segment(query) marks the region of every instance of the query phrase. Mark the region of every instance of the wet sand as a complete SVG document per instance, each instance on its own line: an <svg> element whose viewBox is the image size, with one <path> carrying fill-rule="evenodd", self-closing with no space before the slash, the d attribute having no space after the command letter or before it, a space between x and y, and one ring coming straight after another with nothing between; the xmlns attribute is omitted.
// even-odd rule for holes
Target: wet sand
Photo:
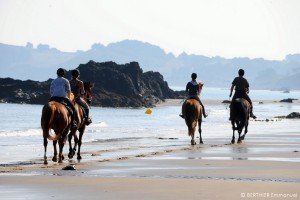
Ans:
<svg viewBox="0 0 300 200"><path fill-rule="evenodd" d="M90 160L88 155L92 152L86 152L83 160L79 163L75 160L70 161L65 160L63 164L54 163L50 161L48 166L43 165L41 159L34 164L1 166L0 185L1 199L81 199L85 198L94 199L222 199L239 199L244 198L259 199L263 198L276 199L298 199L300 188L300 152L299 133L290 133L290 137L294 136L295 140L284 141L280 143L257 142L251 136L246 143L230 145L221 140L209 141L203 145L180 147L162 151L155 151L130 157L118 157L108 160L103 159L100 154ZM60 170L71 162L75 164L77 170L73 171Z"/></svg>

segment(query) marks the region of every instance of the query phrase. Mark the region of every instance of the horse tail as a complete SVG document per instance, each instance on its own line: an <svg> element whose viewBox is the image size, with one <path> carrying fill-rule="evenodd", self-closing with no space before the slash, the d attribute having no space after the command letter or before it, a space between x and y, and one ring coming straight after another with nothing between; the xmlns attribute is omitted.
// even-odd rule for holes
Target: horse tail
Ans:
<svg viewBox="0 0 300 200"><path fill-rule="evenodd" d="M50 130L50 124L52 124L54 116L54 112L50 104L49 103L45 105L44 106L42 112L41 122L41 126L43 131L43 137L45 138L49 138L47 139L52 140L54 141L59 139L60 137L60 135L58 134L54 136L51 136L49 132Z"/></svg>
<svg viewBox="0 0 300 200"><path fill-rule="evenodd" d="M188 127L188 135L191 136L195 131L195 129L197 125L197 119L196 115L197 116L195 112L196 112L196 108L191 104L187 102L186 105L185 112L186 112L185 116L185 120L186 124Z"/></svg>

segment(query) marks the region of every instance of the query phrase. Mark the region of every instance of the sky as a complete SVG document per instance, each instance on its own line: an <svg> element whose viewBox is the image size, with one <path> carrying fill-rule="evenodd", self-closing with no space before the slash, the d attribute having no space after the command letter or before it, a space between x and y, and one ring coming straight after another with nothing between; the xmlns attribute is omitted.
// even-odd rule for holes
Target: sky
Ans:
<svg viewBox="0 0 300 200"><path fill-rule="evenodd" d="M248 57L252 58L261 57L266 59L281 60L288 54L300 53L300 0L295 0L0 0L0 43L20 45L24 45L28 42L32 42L35 46L41 43L49 45L63 51L88 50L94 42L106 45L112 42L116 42L126 39L132 39L150 43L159 46L166 51L178 55L183 52L200 55L211 56L220 56L228 58L237 57Z"/></svg>

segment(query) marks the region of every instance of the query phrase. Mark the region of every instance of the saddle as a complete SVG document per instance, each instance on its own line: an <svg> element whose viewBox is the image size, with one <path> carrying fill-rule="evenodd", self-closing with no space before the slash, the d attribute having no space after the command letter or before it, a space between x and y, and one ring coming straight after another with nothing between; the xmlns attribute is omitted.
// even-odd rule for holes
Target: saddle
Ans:
<svg viewBox="0 0 300 200"><path fill-rule="evenodd" d="M65 106L71 116L73 115L73 111L72 111L71 107L70 107L62 100L55 99L53 100L54 99L50 100L61 104Z"/></svg>

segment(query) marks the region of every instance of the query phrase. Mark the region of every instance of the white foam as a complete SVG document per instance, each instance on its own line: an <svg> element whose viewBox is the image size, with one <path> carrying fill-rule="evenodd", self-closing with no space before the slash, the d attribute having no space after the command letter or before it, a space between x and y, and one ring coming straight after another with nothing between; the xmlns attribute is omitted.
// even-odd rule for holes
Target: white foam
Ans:
<svg viewBox="0 0 300 200"><path fill-rule="evenodd" d="M100 122L96 123L93 123L88 127L93 128L99 128L108 127L108 125L104 122Z"/></svg>
<svg viewBox="0 0 300 200"><path fill-rule="evenodd" d="M42 135L42 129L26 129L28 130L23 130L7 131L0 131L0 137L22 137L31 136Z"/></svg>

